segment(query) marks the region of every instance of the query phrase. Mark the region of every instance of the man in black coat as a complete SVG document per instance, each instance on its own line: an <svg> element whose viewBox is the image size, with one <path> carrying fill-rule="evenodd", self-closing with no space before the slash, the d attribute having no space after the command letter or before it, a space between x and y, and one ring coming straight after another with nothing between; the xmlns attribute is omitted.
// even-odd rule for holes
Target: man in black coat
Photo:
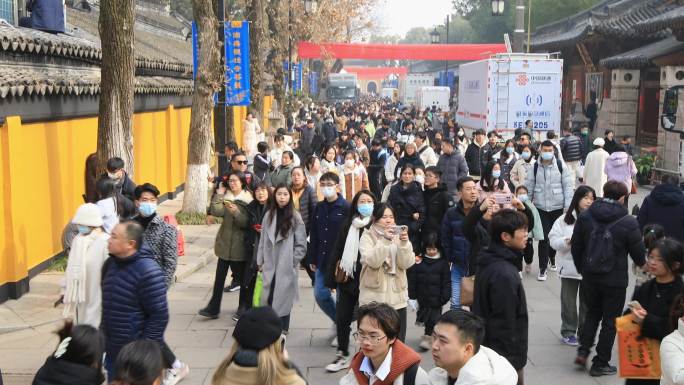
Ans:
<svg viewBox="0 0 684 385"><path fill-rule="evenodd" d="M523 384L523 369L527 361L528 339L528 316L525 292L518 270L517 265L528 240L528 222L526 216L518 210L502 209L493 215L490 224L491 244L478 255L478 274L475 283L472 311L483 318L486 330L483 344L506 358L518 373L518 383ZM515 204L521 204L517 199Z"/></svg>
<svg viewBox="0 0 684 385"><path fill-rule="evenodd" d="M579 216L575 224L571 241L571 251L577 271L582 275L580 294L587 308L584 324L580 328L580 343L575 361L577 365L584 367L593 345L599 322L601 322L601 331L590 371L591 376L614 375L618 370L609 364L616 331L614 320L622 314L628 282L628 253L636 265L644 266L646 252L637 220L629 214L624 202L628 192L623 182L609 181L603 187L604 198L597 201ZM594 256L606 229L612 235L612 267L607 273L597 273L595 263L589 263L588 255ZM595 241L590 244L593 232Z"/></svg>
<svg viewBox="0 0 684 385"><path fill-rule="evenodd" d="M641 231L647 224L658 224L663 226L666 236L674 238L680 242L684 243L684 193L679 186L679 177L671 175L664 175L661 181L644 200L638 214L637 218Z"/></svg>
<svg viewBox="0 0 684 385"><path fill-rule="evenodd" d="M455 194L457 190L457 184L460 179L467 176L469 170L468 165L464 157L460 152L457 147L455 147L452 139L446 138L442 140L442 153L439 157L436 167L441 173L443 181L450 194Z"/></svg>
<svg viewBox="0 0 684 385"><path fill-rule="evenodd" d="M424 240L431 233L440 234L440 229L445 213L455 204L453 195L448 192L446 186L441 181L441 173L437 167L433 166L427 168L425 171L424 195L426 212L425 219L422 229L422 235Z"/></svg>
<svg viewBox="0 0 684 385"><path fill-rule="evenodd" d="M573 134L569 128L564 128L563 133L564 135L560 142L560 149L564 161L572 173L573 181L576 181L577 173L580 161L582 158L583 151L582 140L577 136Z"/></svg>
<svg viewBox="0 0 684 385"><path fill-rule="evenodd" d="M484 130L479 129L474 132L474 139L468 146L466 150L465 157L470 175L476 180L479 180L483 167L485 159L485 134Z"/></svg>
<svg viewBox="0 0 684 385"><path fill-rule="evenodd" d="M106 167L107 172L101 175L99 179L108 178L116 181L116 185L122 195L127 198L132 202L135 198L135 191L136 185L130 178L124 168L125 166L124 161L118 157L108 159Z"/></svg>

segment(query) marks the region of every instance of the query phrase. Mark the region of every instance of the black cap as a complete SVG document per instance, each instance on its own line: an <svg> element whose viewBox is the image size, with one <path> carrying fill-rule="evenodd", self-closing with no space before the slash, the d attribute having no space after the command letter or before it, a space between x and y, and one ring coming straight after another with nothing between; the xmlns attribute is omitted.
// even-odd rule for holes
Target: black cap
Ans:
<svg viewBox="0 0 684 385"><path fill-rule="evenodd" d="M279 339L282 334L282 324L280 319L272 308L267 306L254 308L247 311L239 318L232 335L241 347L248 349L259 351L271 345Z"/></svg>

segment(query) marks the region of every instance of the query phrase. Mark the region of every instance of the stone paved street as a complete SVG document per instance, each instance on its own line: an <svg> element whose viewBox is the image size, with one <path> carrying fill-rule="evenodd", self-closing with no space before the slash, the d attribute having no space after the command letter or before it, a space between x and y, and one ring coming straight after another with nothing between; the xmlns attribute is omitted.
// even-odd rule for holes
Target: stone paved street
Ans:
<svg viewBox="0 0 684 385"><path fill-rule="evenodd" d="M230 318L237 305L238 293L224 294L221 317L217 320L208 320L196 315L197 310L206 305L210 294L216 262L206 255L212 254L213 238L217 227L197 226L184 229L187 238L186 257L181 257L180 281L171 288L169 295L171 319L166 334L167 341L179 358L191 366L191 374L180 384L187 385L210 384L213 370L226 355L231 344L234 323ZM56 329L62 308L51 308L57 297L60 274L44 273L31 280L31 292L18 301L10 301L0 306L0 367L7 385L30 384L34 373L56 346L57 338L50 333ZM530 315L529 344L529 360L525 370L525 382L529 385L587 385L591 384L614 385L624 382L616 376L593 378L586 373L575 369L572 363L576 349L559 344L560 310L559 300L560 282L556 274L550 274L547 282L536 282L536 266L533 273L524 277ZM300 278L300 300L293 310L290 334L287 341L287 348L293 361L301 368L311 385L335 385L343 373L327 374L323 368L334 358L335 349L329 346L328 336L332 324L315 304L310 283L303 272ZM416 313L409 312L408 344L416 349L423 330L413 325ZM429 353L423 353L423 367L427 369L434 367ZM640 191L639 196L631 198L632 204L640 202L645 191ZM210 259L210 263L204 267L201 258Z"/></svg>

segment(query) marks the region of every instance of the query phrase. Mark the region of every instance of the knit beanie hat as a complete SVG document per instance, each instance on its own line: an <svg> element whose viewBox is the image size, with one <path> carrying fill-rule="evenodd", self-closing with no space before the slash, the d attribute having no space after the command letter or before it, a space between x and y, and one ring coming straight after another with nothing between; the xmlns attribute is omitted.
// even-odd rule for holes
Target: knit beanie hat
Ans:
<svg viewBox="0 0 684 385"><path fill-rule="evenodd" d="M593 145L596 146L598 146L603 147L605 144L605 140L602 138L597 138L593 141Z"/></svg>
<svg viewBox="0 0 684 385"><path fill-rule="evenodd" d="M87 203L80 206L77 210L72 220L73 224L92 227L99 227L103 225L103 221L101 211L95 204Z"/></svg>
<svg viewBox="0 0 684 385"><path fill-rule="evenodd" d="M282 325L279 317L271 307L257 307L249 310L242 315L239 319L232 334L238 343L243 348L250 349L259 351L269 346L279 339L282 333Z"/></svg>

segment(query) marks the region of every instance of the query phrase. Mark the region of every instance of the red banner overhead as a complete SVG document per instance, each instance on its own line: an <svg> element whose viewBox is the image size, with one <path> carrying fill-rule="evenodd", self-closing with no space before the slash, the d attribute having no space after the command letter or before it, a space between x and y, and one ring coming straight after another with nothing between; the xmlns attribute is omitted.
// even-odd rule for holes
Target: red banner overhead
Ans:
<svg viewBox="0 0 684 385"><path fill-rule="evenodd" d="M407 75L408 71L408 67L362 67L344 66L343 70L348 73L356 73L358 78L371 79L384 78L392 74L399 76L403 76Z"/></svg>
<svg viewBox="0 0 684 385"><path fill-rule="evenodd" d="M485 59L493 54L506 52L505 44L406 44L402 45L386 44L365 44L327 43L317 44L300 40L298 44L298 55L300 59L311 59L331 56L330 57L338 59L373 59L377 60L392 59L415 60L436 60L471 61Z"/></svg>

